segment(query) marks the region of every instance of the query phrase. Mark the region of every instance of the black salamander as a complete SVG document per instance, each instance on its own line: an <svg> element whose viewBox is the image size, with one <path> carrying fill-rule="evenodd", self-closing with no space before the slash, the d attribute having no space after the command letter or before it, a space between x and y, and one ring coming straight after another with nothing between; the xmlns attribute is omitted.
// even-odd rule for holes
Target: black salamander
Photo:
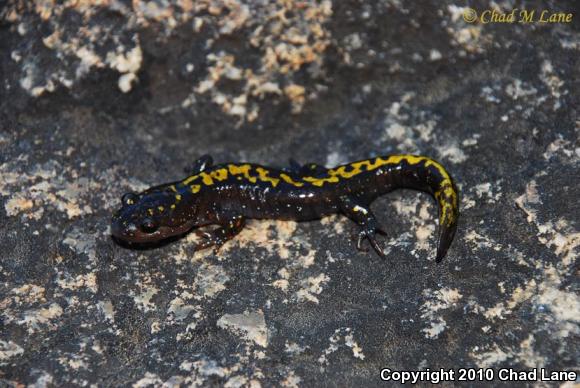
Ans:
<svg viewBox="0 0 580 388"><path fill-rule="evenodd" d="M116 239L129 243L155 243L167 238L183 234L192 229L212 225L218 225L214 230L195 230L202 239L196 249L212 247L216 249L243 230L246 219L312 220L336 213L342 213L360 226L357 248L362 250L362 242L366 239L381 257L385 256L375 237L377 233L386 234L370 208L370 204L379 196L398 188L411 188L429 193L436 199L439 209L439 238L436 261L442 260L450 246L456 230L458 214L458 191L450 175L441 164L427 157L412 155L394 155L363 160L328 169L315 164L300 165L292 160L288 169L275 169L248 163L238 164L232 163L213 165L211 156L205 155L195 162L192 174L184 180L153 187L141 193L127 193L122 198L122 206L114 215L112 221L112 234Z"/></svg>

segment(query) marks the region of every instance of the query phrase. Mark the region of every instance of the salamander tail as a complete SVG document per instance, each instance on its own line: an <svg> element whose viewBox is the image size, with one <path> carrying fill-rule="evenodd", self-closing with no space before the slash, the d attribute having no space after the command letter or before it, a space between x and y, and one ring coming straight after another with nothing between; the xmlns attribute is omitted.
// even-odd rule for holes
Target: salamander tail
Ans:
<svg viewBox="0 0 580 388"><path fill-rule="evenodd" d="M436 261L439 262L444 258L453 240L457 227L457 220L459 215L458 202L458 190L451 176L445 168L438 162L426 156L403 154L405 155L393 155L388 158L388 163L395 167L387 172L390 173L396 171L399 173L397 178L393 179L396 187L404 187L416 189L430 193L438 203L439 215L439 224L438 233L439 239L436 257Z"/></svg>
<svg viewBox="0 0 580 388"><path fill-rule="evenodd" d="M439 229L439 239L436 257L436 262L441 262L445 256L450 246L455 234L457 225L456 221L454 221L449 225L445 225L440 222Z"/></svg>
<svg viewBox="0 0 580 388"><path fill-rule="evenodd" d="M437 201L439 209L439 239L436 257L436 261L439 262L444 258L453 240L457 227L457 222L459 214L458 203L458 190L453 180L447 171L438 163L434 161L430 161L426 164L432 164L438 172L432 175L431 188L433 195Z"/></svg>

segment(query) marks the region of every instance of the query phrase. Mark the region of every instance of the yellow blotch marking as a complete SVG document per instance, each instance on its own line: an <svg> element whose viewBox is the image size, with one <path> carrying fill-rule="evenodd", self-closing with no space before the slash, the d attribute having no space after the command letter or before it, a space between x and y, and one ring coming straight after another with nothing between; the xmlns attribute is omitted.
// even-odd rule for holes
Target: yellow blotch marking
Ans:
<svg viewBox="0 0 580 388"><path fill-rule="evenodd" d="M175 197L176 201L180 201L182 198L183 197L179 194L176 194Z"/></svg>
<svg viewBox="0 0 580 388"><path fill-rule="evenodd" d="M227 170L224 168L216 170L215 170L210 173L211 177L217 180L222 181L226 179L227 179L228 174L228 170Z"/></svg>
<svg viewBox="0 0 580 388"><path fill-rule="evenodd" d="M171 209L175 209L176 207L175 203L174 205L173 203L170 207Z"/></svg>
<svg viewBox="0 0 580 388"><path fill-rule="evenodd" d="M236 178L241 179L242 176L252 183L256 183L257 179L256 177L250 175L251 166L248 164L239 165L230 164L228 167L229 173L233 175L237 175L238 177Z"/></svg>
<svg viewBox="0 0 580 388"><path fill-rule="evenodd" d="M271 177L268 176L269 172L269 171L261 167L256 167L256 171L258 174L258 179L259 179L263 182L267 182L271 183L273 187L276 187L277 185L280 181L280 179Z"/></svg>
<svg viewBox="0 0 580 388"><path fill-rule="evenodd" d="M147 212L151 217L154 213L153 209L147 209Z"/></svg>
<svg viewBox="0 0 580 388"><path fill-rule="evenodd" d="M164 207L162 206L158 206L158 208L156 208L160 211L158 212L163 212L164 211Z"/></svg>
<svg viewBox="0 0 580 388"><path fill-rule="evenodd" d="M177 189L175 185L172 185L169 187L171 191L176 192L177 192Z"/></svg>
<svg viewBox="0 0 580 388"><path fill-rule="evenodd" d="M293 186L297 187L301 187L305 184L304 183L295 181L289 176L287 174L281 173L280 176L281 179L285 182Z"/></svg>
<svg viewBox="0 0 580 388"><path fill-rule="evenodd" d="M191 187L191 191L193 194L198 193L201 189L201 185L192 185Z"/></svg>
<svg viewBox="0 0 580 388"><path fill-rule="evenodd" d="M181 182L185 185L189 185L192 182L198 179L199 179L199 175L192 175Z"/></svg>
<svg viewBox="0 0 580 388"><path fill-rule="evenodd" d="M211 175L204 172L203 171L200 175L202 179L202 182L206 185L213 185L214 183L214 182Z"/></svg>

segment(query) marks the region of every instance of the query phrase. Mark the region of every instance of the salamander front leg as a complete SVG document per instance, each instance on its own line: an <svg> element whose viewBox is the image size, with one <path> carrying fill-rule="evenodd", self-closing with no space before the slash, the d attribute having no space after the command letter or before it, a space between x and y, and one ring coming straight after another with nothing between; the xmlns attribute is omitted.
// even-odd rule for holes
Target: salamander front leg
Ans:
<svg viewBox="0 0 580 388"><path fill-rule="evenodd" d="M388 235L387 234L377 221L369 206L358 204L357 201L349 197L343 197L341 200L341 209L344 214L359 225L361 229L358 234L357 249L363 250L362 245L363 239L368 239L368 240L373 248L381 258L385 259L386 256L377 241L375 237L377 233L384 235Z"/></svg>
<svg viewBox="0 0 580 388"><path fill-rule="evenodd" d="M205 154L195 161L192 166L186 173L194 175L204 171L213 165L213 159L211 155Z"/></svg>
<svg viewBox="0 0 580 388"><path fill-rule="evenodd" d="M242 216L233 216L226 220L217 229L210 231L198 231L194 232L203 240L195 247L195 251L205 249L214 246L214 253L217 253L223 244L237 235L243 228L245 224L245 218Z"/></svg>

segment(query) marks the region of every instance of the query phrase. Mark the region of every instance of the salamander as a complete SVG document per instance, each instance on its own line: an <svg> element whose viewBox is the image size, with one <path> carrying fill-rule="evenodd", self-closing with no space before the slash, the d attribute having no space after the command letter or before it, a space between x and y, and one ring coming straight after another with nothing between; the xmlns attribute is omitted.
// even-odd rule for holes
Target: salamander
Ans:
<svg viewBox="0 0 580 388"><path fill-rule="evenodd" d="M214 165L211 156L205 154L195 162L191 175L182 180L153 187L139 193L128 193L122 196L122 207L113 215L111 230L114 238L128 244L142 244L157 243L170 237L182 235L193 229L202 240L195 249L218 248L242 230L247 219L271 219L305 221L317 219L332 214L341 213L356 223L360 227L356 247L363 251L363 243L366 239L381 257L386 257L376 238L377 234L387 235L385 229L380 224L369 206L376 198L397 188L411 188L431 194L438 203L439 215L438 246L435 261L441 261L449 248L457 227L458 211L458 191L452 177L440 163L428 157L404 154L377 157L358 161L330 168L311 163L303 165L291 160L289 167L278 169L250 163L228 163Z"/></svg>

